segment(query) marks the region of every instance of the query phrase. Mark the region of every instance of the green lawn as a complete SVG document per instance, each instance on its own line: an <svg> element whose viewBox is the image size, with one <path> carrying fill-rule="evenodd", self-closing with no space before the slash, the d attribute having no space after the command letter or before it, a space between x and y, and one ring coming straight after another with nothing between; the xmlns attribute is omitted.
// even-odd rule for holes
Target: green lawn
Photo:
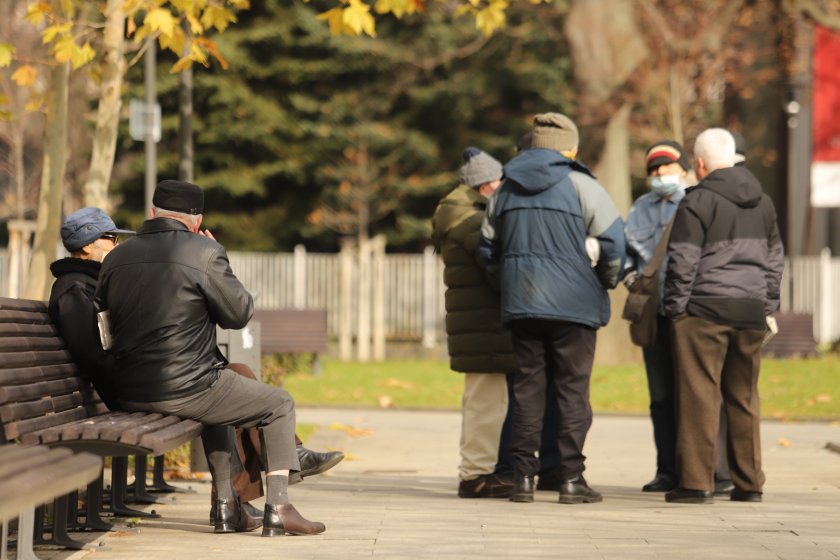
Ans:
<svg viewBox="0 0 840 560"><path fill-rule="evenodd" d="M301 405L332 405L372 407L455 409L459 407L463 381L462 376L450 370L447 362L399 360L366 364L324 360L322 373L318 376L302 373L285 375L284 385ZM840 419L840 357L830 354L819 358L795 360L767 359L763 361L759 385L763 416L787 419ZM623 366L599 366L593 371L591 393L593 408L599 412L647 413L648 400L644 367L640 364Z"/></svg>

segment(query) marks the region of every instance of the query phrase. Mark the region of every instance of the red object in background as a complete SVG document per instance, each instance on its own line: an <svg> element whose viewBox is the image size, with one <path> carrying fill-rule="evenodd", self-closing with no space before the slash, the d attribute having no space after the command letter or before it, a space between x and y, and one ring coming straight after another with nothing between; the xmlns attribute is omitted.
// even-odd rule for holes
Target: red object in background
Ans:
<svg viewBox="0 0 840 560"><path fill-rule="evenodd" d="M840 162L840 34L816 24L814 29L813 62L813 161Z"/></svg>

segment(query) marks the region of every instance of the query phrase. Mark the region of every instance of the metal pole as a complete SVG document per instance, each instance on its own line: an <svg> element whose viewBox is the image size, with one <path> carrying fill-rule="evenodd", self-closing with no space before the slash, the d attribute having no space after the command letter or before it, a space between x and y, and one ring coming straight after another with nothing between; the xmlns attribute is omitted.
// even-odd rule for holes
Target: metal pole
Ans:
<svg viewBox="0 0 840 560"><path fill-rule="evenodd" d="M145 118L146 122L145 133L145 205L147 217L152 206L152 199L157 180L156 167L156 146L154 138L154 110L157 102L156 95L156 40L150 37L145 55L145 74L144 78L145 94Z"/></svg>
<svg viewBox="0 0 840 560"><path fill-rule="evenodd" d="M810 178L812 131L811 126L812 113L811 106L812 85L811 80L811 33L810 26L800 15L797 19L794 43L795 57L792 81L791 101L787 105L789 138L788 163L788 209L786 253L790 256L798 256L808 252L805 231L811 231L812 225L808 220L810 204Z"/></svg>

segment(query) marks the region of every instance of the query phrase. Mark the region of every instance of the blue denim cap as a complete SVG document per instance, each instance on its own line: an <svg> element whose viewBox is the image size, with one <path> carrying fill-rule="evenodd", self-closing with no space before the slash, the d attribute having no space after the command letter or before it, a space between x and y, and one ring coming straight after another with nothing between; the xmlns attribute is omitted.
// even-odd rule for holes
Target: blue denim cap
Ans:
<svg viewBox="0 0 840 560"><path fill-rule="evenodd" d="M134 234L134 231L118 229L112 219L101 209L93 207L88 207L76 211L68 215L61 227L61 236L64 247L69 251L76 251L98 239L106 234Z"/></svg>

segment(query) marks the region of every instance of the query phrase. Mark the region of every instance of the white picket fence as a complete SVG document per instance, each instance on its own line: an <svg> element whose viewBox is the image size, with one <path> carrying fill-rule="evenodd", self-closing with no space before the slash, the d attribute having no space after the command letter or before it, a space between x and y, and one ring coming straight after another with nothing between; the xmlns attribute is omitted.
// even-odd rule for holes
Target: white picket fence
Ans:
<svg viewBox="0 0 840 560"><path fill-rule="evenodd" d="M300 246L294 253L272 253L230 252L231 267L247 288L255 294L257 307L263 309L286 308L325 308L328 312L328 328L331 336L338 337L341 302L340 253L308 253ZM433 347L443 341L444 310L442 273L443 267L440 258L429 250L422 254L387 254L384 261L383 284L385 334L389 340L421 341L425 347ZM814 318L814 333L819 343L830 343L840 339L840 258L833 258L826 252L819 256L788 259L783 280L781 311L811 313ZM353 329L358 327L358 262L354 259L352 267L351 309ZM0 249L0 293L8 295L8 261L5 249Z"/></svg>

